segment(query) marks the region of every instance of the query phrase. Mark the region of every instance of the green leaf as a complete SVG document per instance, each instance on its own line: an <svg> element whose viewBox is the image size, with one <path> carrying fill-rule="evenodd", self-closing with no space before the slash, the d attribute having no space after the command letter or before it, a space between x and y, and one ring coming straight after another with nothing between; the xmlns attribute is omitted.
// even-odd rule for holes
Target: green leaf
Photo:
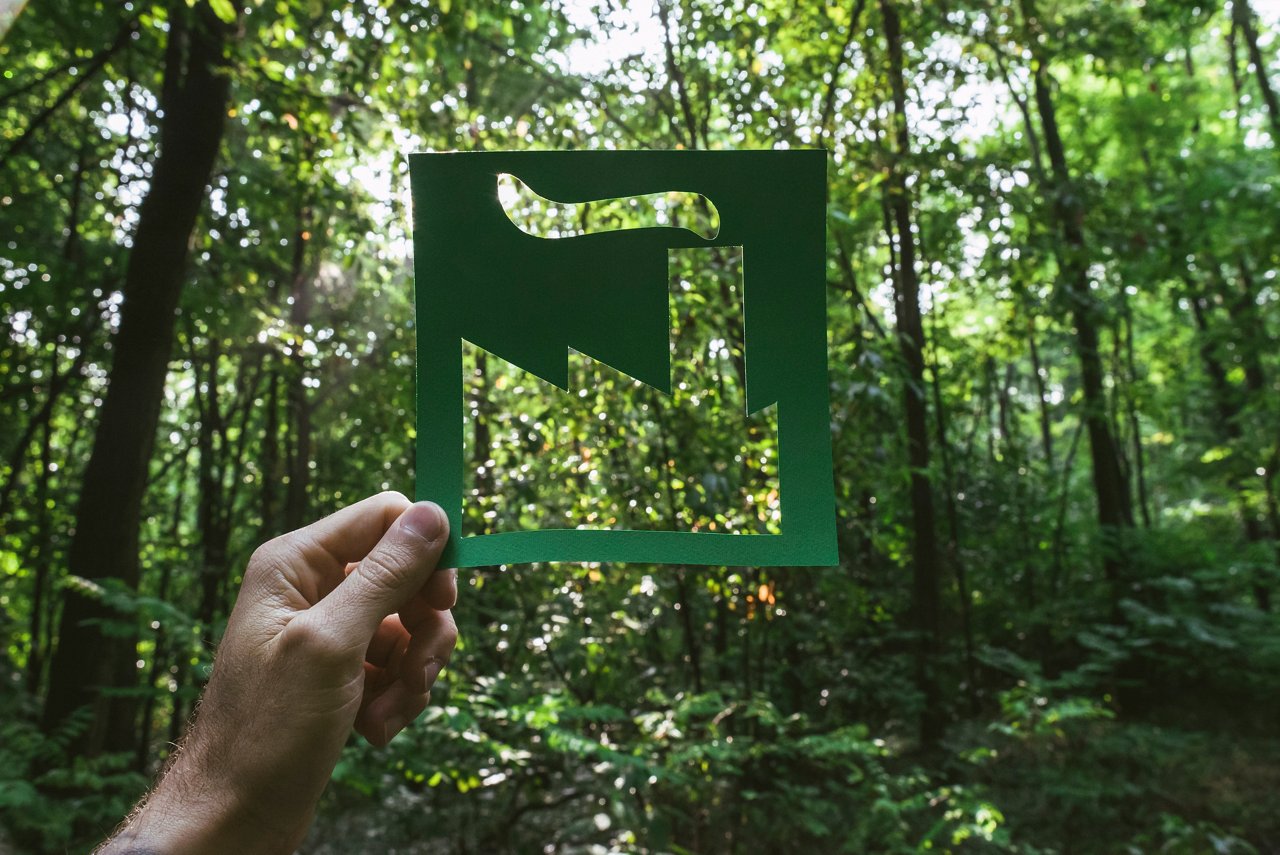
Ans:
<svg viewBox="0 0 1280 855"><path fill-rule="evenodd" d="M1207 450L1202 454L1200 459L1202 463L1212 463L1220 461L1232 455L1232 451L1229 447L1221 446L1217 446Z"/></svg>
<svg viewBox="0 0 1280 855"><path fill-rule="evenodd" d="M224 22L230 24L235 22L237 15L236 9L230 0L209 0L209 4L215 15Z"/></svg>

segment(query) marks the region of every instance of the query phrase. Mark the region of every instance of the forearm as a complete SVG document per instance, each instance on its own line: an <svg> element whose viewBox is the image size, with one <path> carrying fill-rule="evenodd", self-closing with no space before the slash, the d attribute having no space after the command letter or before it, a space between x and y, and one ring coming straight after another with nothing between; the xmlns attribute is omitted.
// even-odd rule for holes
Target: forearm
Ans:
<svg viewBox="0 0 1280 855"><path fill-rule="evenodd" d="M194 757L195 752L181 751L153 789L112 837L96 850L95 855L168 855L173 852L199 855L232 852L245 855L271 855L294 852L308 824L302 824L298 830L282 828L272 813L270 805L256 804L238 794L234 788L214 783L207 764Z"/></svg>

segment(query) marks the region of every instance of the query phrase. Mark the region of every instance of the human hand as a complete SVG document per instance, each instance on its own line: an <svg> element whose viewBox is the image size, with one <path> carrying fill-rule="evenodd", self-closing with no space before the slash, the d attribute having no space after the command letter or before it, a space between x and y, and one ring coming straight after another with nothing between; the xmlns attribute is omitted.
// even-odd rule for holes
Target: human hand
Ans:
<svg viewBox="0 0 1280 855"><path fill-rule="evenodd" d="M454 649L458 632L450 611L457 599L456 571L434 569L449 534L446 514L433 503L412 504L402 495L389 491L361 501L307 527L274 539L257 550L250 561L195 722L173 763L145 804L101 852L291 852L300 844L352 727L372 744L383 746L426 708L430 690Z"/></svg>

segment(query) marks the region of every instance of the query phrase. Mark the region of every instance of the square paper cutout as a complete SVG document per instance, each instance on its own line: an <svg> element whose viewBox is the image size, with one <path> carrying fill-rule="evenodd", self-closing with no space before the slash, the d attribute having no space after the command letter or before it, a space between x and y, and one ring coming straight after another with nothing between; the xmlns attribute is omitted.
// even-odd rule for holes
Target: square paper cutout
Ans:
<svg viewBox="0 0 1280 855"><path fill-rule="evenodd" d="M417 496L439 502L450 518L451 535L441 565L461 567L551 561L777 566L828 566L837 563L826 353L824 252L826 152L818 150L728 152L463 152L410 154L413 203L417 329ZM565 390L570 347L670 394L668 249L742 246L747 413L777 404L781 534L575 529L543 529L462 536L464 468L462 344L463 339ZM641 228L549 239L526 234L509 220L498 199L498 177L512 174L541 197L568 204L675 191L698 193L710 200L719 213L720 229L711 239L682 228Z"/></svg>

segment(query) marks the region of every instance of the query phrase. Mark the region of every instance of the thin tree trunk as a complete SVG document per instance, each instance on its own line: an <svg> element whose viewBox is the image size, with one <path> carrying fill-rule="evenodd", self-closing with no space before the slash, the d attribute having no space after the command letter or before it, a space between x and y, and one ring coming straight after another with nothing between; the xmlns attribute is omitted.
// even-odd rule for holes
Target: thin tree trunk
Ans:
<svg viewBox="0 0 1280 855"><path fill-rule="evenodd" d="M300 347L295 346L286 394L286 407L292 431L292 449L288 459L288 481L285 498L284 520L285 530L294 530L303 526L309 519L309 488L311 476L312 427L311 423L312 407L305 384L307 369ZM314 296L312 285L307 274L306 251L311 238L308 226L311 216L309 207L304 202L299 209L299 227L295 237L289 322L296 336L304 335L306 326L310 319Z"/></svg>
<svg viewBox="0 0 1280 855"><path fill-rule="evenodd" d="M488 463L493 452L489 400L491 392L487 351L475 347L475 369L476 393L472 401L473 421L473 456L471 470L475 475L475 485L479 500L483 503L494 502L493 473ZM481 533L490 533L492 529L486 518L482 523Z"/></svg>
<svg viewBox="0 0 1280 855"><path fill-rule="evenodd" d="M985 419L986 427L985 433L988 451L988 463L994 468L999 461L998 453L995 440L999 424L998 420L992 417L992 410L993 404L999 410L995 363L994 358L988 356L984 361L984 384L982 396L982 414Z"/></svg>
<svg viewBox="0 0 1280 855"><path fill-rule="evenodd" d="M1128 422L1134 457L1134 476L1137 488L1139 508L1144 528L1148 529L1152 528L1152 521L1146 473L1146 454L1142 443L1141 426L1133 388L1137 381L1137 364L1135 356L1133 322L1132 312L1126 299L1123 318L1125 361L1127 377L1125 400L1126 416Z"/></svg>
<svg viewBox="0 0 1280 855"><path fill-rule="evenodd" d="M171 3L159 152L148 193L142 205L126 272L120 326L115 338L109 389L101 409L92 452L84 476L68 563L70 574L95 582L114 580L133 590L138 583L138 539L143 497L174 336L175 316L186 271L190 241L220 146L229 96L229 77L221 72L228 30L205 5L190 13L182 2ZM94 712L92 727L76 739L75 749L90 755L105 751L129 751L136 737L136 699L102 691L136 685L135 640L131 633L122 638L103 631L102 622L125 619L95 598L72 586L67 590L43 717L46 728L58 727L73 711L92 704Z"/></svg>
<svg viewBox="0 0 1280 855"><path fill-rule="evenodd" d="M212 641L211 628L218 615L222 577L226 574L228 548L230 537L230 515L225 491L224 470L226 463L226 428L220 401L220 349L217 338L214 334L209 341L208 372L202 379L197 369L195 398L200 414L201 426L197 444L199 459L198 473L199 497L197 525L201 540L200 597L196 618ZM193 353L192 364L198 366L201 358ZM206 386L206 392L200 392L201 384Z"/></svg>
<svg viewBox="0 0 1280 855"><path fill-rule="evenodd" d="M49 484L52 473L52 406L44 411L39 458L40 469L35 492L35 511L37 518L37 534L34 554L32 562L34 566L32 600L29 622L29 644L27 668L27 688L33 695L37 694L42 680L45 651L42 642L45 603L52 560L50 553L52 545L51 516L48 504ZM60 350L55 344L52 360L54 377L56 376Z"/></svg>
<svg viewBox="0 0 1280 855"><path fill-rule="evenodd" d="M1252 270L1247 260L1241 255L1237 260L1240 286L1233 294L1224 284L1224 298L1235 328L1242 333L1240 345L1246 387L1255 399L1266 393L1266 378L1260 355L1272 351L1272 342L1262 318L1257 312L1258 300Z"/></svg>
<svg viewBox="0 0 1280 855"><path fill-rule="evenodd" d="M1038 179L1043 183L1045 179L1045 173L1039 136L1032 120L1026 94L1018 92L1014 85L1013 80L1004 61L1000 46L993 40L988 43L992 50L994 59L1004 82L1021 116L1029 148L1032 168Z"/></svg>
<svg viewBox="0 0 1280 855"><path fill-rule="evenodd" d="M832 121L834 120L836 95L840 88L840 77L844 66L850 58L850 49L860 28L860 20L868 0L853 0L844 40L830 71L830 78L824 98L818 126L821 130L824 141L829 146L833 145Z"/></svg>
<svg viewBox="0 0 1280 855"><path fill-rule="evenodd" d="M997 403L998 421L1002 446L1002 459L1018 458L1018 453L1011 414L1012 406L1009 390L1012 386L1014 378L1014 364L1010 362L1005 365L1004 375L997 389Z"/></svg>
<svg viewBox="0 0 1280 855"><path fill-rule="evenodd" d="M150 743L157 703L157 686L163 674L167 671L170 658L170 644L165 626L162 624L157 627L154 639L154 651L146 685L147 691L143 707L137 742L134 766L137 770L146 772L151 751ZM167 561L163 563L157 595L160 600L167 600L171 586L173 571L173 562Z"/></svg>
<svg viewBox="0 0 1280 855"><path fill-rule="evenodd" d="M678 47L670 20L671 3L667 0L661 0L656 5L660 24L663 30L666 68L667 74L674 83L684 126L687 131L686 145L691 149L699 149L699 130L700 126L689 95L685 76L677 58ZM670 122L672 132L677 134L678 122Z"/></svg>
<svg viewBox="0 0 1280 855"><path fill-rule="evenodd" d="M9 475L0 493L0 521L7 515L11 501L27 462L29 446L42 426L51 418L51 414L59 398L81 374L88 359L88 342L83 342L69 370L63 374L58 371L56 357L50 374L48 392L38 411L31 417L11 452L8 464Z"/></svg>
<svg viewBox="0 0 1280 855"><path fill-rule="evenodd" d="M292 377L286 393L288 414L290 418L292 443L288 457L288 480L285 498L284 521L284 530L294 530L303 526L308 519L308 495L309 491L312 437L311 410L303 380L305 376L299 364L298 376Z"/></svg>
<svg viewBox="0 0 1280 855"><path fill-rule="evenodd" d="M943 469L945 503L948 529L947 556L955 576L960 609L965 657L966 691L972 713L977 713L977 675L974 638L972 623L972 599L969 589L966 566L960 552L960 524L956 497L957 487L950 451L947 426L947 414L941 392L937 337L937 329L940 311L936 308L931 318L933 359L931 369L936 431L938 447Z"/></svg>
<svg viewBox="0 0 1280 855"><path fill-rule="evenodd" d="M893 104L894 140L887 191L897 243L898 261L894 278L899 342L907 371L904 394L914 536L913 549L912 620L917 639L916 680L925 702L920 724L921 744L928 748L937 745L943 734L945 720L937 671L941 646L939 577L940 573L934 505L929 473L929 446L924 374L924 335L919 300L919 281L916 266L916 240L912 229L911 200L903 163L911 157L910 136L906 118L906 87L900 18L894 0L880 0Z"/></svg>
<svg viewBox="0 0 1280 855"><path fill-rule="evenodd" d="M1051 418L1045 380L1046 371L1040 358L1037 341L1037 333L1034 315L1029 322L1028 338L1030 353L1038 400L1038 409L1042 446L1047 469L1052 470L1054 466L1053 440L1051 429Z"/></svg>
<svg viewBox="0 0 1280 855"><path fill-rule="evenodd" d="M1224 367L1213 345L1206 309L1207 301L1187 274L1184 280L1187 286L1187 296L1200 339L1199 351L1203 368L1208 379L1216 417L1216 430L1220 442L1227 444L1238 444L1244 434L1240 420L1242 403L1232 387ZM1268 539L1249 500L1248 492L1239 473L1233 473L1230 479L1246 540L1250 543L1258 543ZM1252 584L1256 604L1263 611L1271 611L1271 590L1260 578Z"/></svg>
<svg viewBox="0 0 1280 855"><path fill-rule="evenodd" d="M278 508L277 486L283 475L280 467L279 410L279 375L268 366L264 370L268 371L267 390L264 406L264 418L261 459L261 473L260 510L262 539L269 539L279 534L276 523Z"/></svg>
<svg viewBox="0 0 1280 855"><path fill-rule="evenodd" d="M1245 111L1243 86L1244 81L1239 68L1238 45L1238 28L1233 20L1225 36L1228 69L1235 101L1235 119L1236 131L1238 135L1243 135Z"/></svg>
<svg viewBox="0 0 1280 855"><path fill-rule="evenodd" d="M692 604L686 579L687 567L676 568L677 602L685 644L685 648L690 669L694 694L703 693L703 681L701 657L701 647L692 612Z"/></svg>
<svg viewBox="0 0 1280 855"><path fill-rule="evenodd" d="M1069 507L1071 475L1074 469L1074 462L1085 420L1081 419L1073 433L1063 465L1062 470L1058 512L1053 534L1053 560L1048 588L1050 597L1056 595L1061 586L1065 566L1066 550L1066 524Z"/></svg>
<svg viewBox="0 0 1280 855"><path fill-rule="evenodd" d="M151 688L143 713L135 765L146 772L150 751L149 740L153 729L156 704L155 686L162 674L168 672L175 687L186 687L190 657L167 630L163 621L156 631L154 657L147 685ZM185 501L189 448L181 454L177 468L176 480L179 488L176 492L170 521L172 541L182 547L187 546L182 537L182 525L185 518ZM186 722L184 716L181 689L170 693L171 706L167 740L170 746L176 745L181 739ZM163 566L158 592L160 599L168 599L171 584L173 565L167 561Z"/></svg>
<svg viewBox="0 0 1280 855"><path fill-rule="evenodd" d="M1237 29L1244 37L1245 45L1262 97L1267 109L1270 122L1273 148L1280 150L1280 100L1271 84L1267 71L1267 64L1260 50L1254 15L1247 0L1231 0L1233 28Z"/></svg>
<svg viewBox="0 0 1280 855"><path fill-rule="evenodd" d="M887 338L887 332L868 303L861 289L848 251L838 231L833 237L837 252L836 260L849 293L851 318L854 326L853 343L856 349L861 347L862 325L857 322L860 315L879 338Z"/></svg>

